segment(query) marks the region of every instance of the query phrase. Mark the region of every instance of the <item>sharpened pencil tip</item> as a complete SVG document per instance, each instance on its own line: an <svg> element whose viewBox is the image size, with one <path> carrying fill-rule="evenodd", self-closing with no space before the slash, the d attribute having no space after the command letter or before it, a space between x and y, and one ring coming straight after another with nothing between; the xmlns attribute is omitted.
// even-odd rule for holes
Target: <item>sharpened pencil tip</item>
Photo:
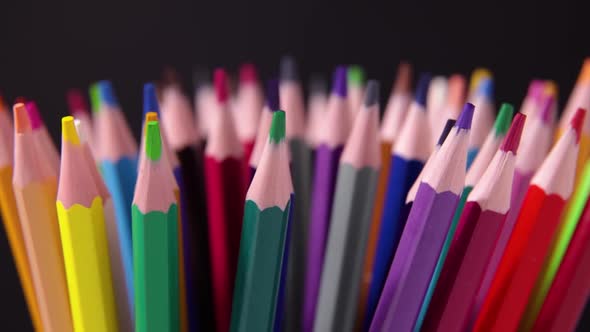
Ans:
<svg viewBox="0 0 590 332"><path fill-rule="evenodd" d="M107 80L103 80L98 83L99 89L100 101L103 102L108 105L114 107L118 107L118 100L114 91L114 89L111 82Z"/></svg>
<svg viewBox="0 0 590 332"><path fill-rule="evenodd" d="M493 99L494 87L494 83L492 79L490 78L485 78L480 81L476 92L478 95L482 95L486 97L491 100Z"/></svg>
<svg viewBox="0 0 590 332"><path fill-rule="evenodd" d="M74 115L78 113L88 113L88 106L86 101L82 93L79 89L69 89L67 92L67 101L69 109L70 115Z"/></svg>
<svg viewBox="0 0 590 332"><path fill-rule="evenodd" d="M14 118L14 125L16 133L22 133L27 132L31 129L30 125L27 111L23 103L18 103L13 106Z"/></svg>
<svg viewBox="0 0 590 332"><path fill-rule="evenodd" d="M338 66L335 70L333 76L333 80L332 93L346 99L347 93L347 71L346 66Z"/></svg>
<svg viewBox="0 0 590 332"><path fill-rule="evenodd" d="M544 103L542 104L541 115L541 120L546 124L550 124L550 123L552 119L554 104L555 100L553 96L549 95L547 95L544 100Z"/></svg>
<svg viewBox="0 0 590 332"><path fill-rule="evenodd" d="M161 155L161 142L160 129L158 121L151 121L147 123L146 131L145 150L146 156L151 160L156 161L160 159Z"/></svg>
<svg viewBox="0 0 590 332"><path fill-rule="evenodd" d="M399 93L410 93L411 88L412 72L412 67L410 63L403 61L398 65L396 77L394 84L393 91Z"/></svg>
<svg viewBox="0 0 590 332"><path fill-rule="evenodd" d="M512 105L508 103L503 103L500 108L498 115L495 122L494 127L496 137L506 134L512 120L514 109Z"/></svg>
<svg viewBox="0 0 590 332"><path fill-rule="evenodd" d="M360 65L352 65L348 67L347 79L349 85L352 86L362 87L365 81L365 73L363 69Z"/></svg>
<svg viewBox="0 0 590 332"><path fill-rule="evenodd" d="M78 134L76 128L74 118L73 116L66 116L62 118L62 138L64 142L68 142L71 144L76 145L80 145L80 142Z"/></svg>
<svg viewBox="0 0 590 332"><path fill-rule="evenodd" d="M276 79L271 79L267 81L266 92L266 97L267 105L271 111L275 111L279 109L280 107L279 81Z"/></svg>
<svg viewBox="0 0 590 332"><path fill-rule="evenodd" d="M158 113L154 112L147 112L145 115L145 122L147 123L155 121L159 121L158 118Z"/></svg>
<svg viewBox="0 0 590 332"><path fill-rule="evenodd" d="M280 62L280 81L291 81L295 82L299 81L298 71L296 62L293 56L283 56Z"/></svg>
<svg viewBox="0 0 590 332"><path fill-rule="evenodd" d="M516 154L519 146L521 136L526 120L526 115L521 113L517 113L514 118L511 125L509 130L500 148L502 151L509 152Z"/></svg>
<svg viewBox="0 0 590 332"><path fill-rule="evenodd" d="M581 131L583 126L585 114L586 114L586 110L582 108L578 108L572 119L570 123L571 126L574 130L576 134L576 143L579 143L581 135Z"/></svg>
<svg viewBox="0 0 590 332"><path fill-rule="evenodd" d="M228 86L227 75L226 71L222 68L217 68L214 72L214 86L217 99L218 103L225 103L228 98Z"/></svg>
<svg viewBox="0 0 590 332"><path fill-rule="evenodd" d="M376 80L369 80L365 91L364 105L368 108L376 104L378 104L379 100L379 90L380 86L378 81Z"/></svg>
<svg viewBox="0 0 590 332"><path fill-rule="evenodd" d="M160 111L156 91L155 85L152 83L145 83L143 90L143 111L144 117L148 112L152 112L159 113Z"/></svg>
<svg viewBox="0 0 590 332"><path fill-rule="evenodd" d="M321 75L317 74L313 74L310 80L309 86L310 94L326 94L327 92L327 84L325 80Z"/></svg>
<svg viewBox="0 0 590 332"><path fill-rule="evenodd" d="M478 88L480 84L483 79L491 79L492 75L491 71L485 68L476 68L472 73L470 81L469 91L471 92L475 92Z"/></svg>
<svg viewBox="0 0 590 332"><path fill-rule="evenodd" d="M420 105L426 110L426 103L429 84L430 84L431 76L429 73L422 73L420 76L417 87L416 88L415 97L415 101Z"/></svg>
<svg viewBox="0 0 590 332"><path fill-rule="evenodd" d="M466 81L462 75L458 74L454 74L449 78L448 85L449 83L448 93L447 104L459 108L463 104L464 100Z"/></svg>
<svg viewBox="0 0 590 332"><path fill-rule="evenodd" d="M90 85L89 90L89 94L92 112L96 114L100 111L100 106L101 100L100 95L100 91L98 83L94 83Z"/></svg>
<svg viewBox="0 0 590 332"><path fill-rule="evenodd" d="M445 124L445 126L439 137L437 144L437 146L442 146L447 137L451 130L455 125L456 124L456 120L452 119L448 119Z"/></svg>
<svg viewBox="0 0 590 332"><path fill-rule="evenodd" d="M245 63L240 66L239 73L239 80L241 84L255 83L258 81L258 77L256 67L251 63Z"/></svg>
<svg viewBox="0 0 590 332"><path fill-rule="evenodd" d="M538 99L542 97L543 91L545 87L545 82L542 80L535 79L530 82L527 93L527 95L535 100L540 100Z"/></svg>
<svg viewBox="0 0 590 332"><path fill-rule="evenodd" d="M474 105L470 103L466 103L464 106L462 111L456 123L456 126L461 129L465 129L470 130L471 128L471 124L473 116L475 109Z"/></svg>
<svg viewBox="0 0 590 332"><path fill-rule="evenodd" d="M543 94L549 95L556 99L557 99L559 90L557 85L555 81L551 80L548 80L544 82L544 87L542 91Z"/></svg>
<svg viewBox="0 0 590 332"><path fill-rule="evenodd" d="M584 61L579 76L577 84L578 83L584 83L590 81L590 57L587 57Z"/></svg>
<svg viewBox="0 0 590 332"><path fill-rule="evenodd" d="M30 124L32 129L35 130L39 128L43 125L43 121L40 115L39 109L38 108L35 102L31 101L30 101L25 104L25 107L27 111Z"/></svg>
<svg viewBox="0 0 590 332"><path fill-rule="evenodd" d="M270 142L277 144L278 143L285 138L285 125L286 119L285 112L281 110L277 110L277 111L273 113L272 123L270 128L269 135Z"/></svg>

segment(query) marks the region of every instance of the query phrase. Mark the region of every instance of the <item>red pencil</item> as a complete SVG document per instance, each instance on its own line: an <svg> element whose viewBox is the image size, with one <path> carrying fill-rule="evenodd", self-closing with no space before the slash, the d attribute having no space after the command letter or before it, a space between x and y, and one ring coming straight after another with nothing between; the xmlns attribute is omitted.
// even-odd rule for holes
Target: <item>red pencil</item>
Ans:
<svg viewBox="0 0 590 332"><path fill-rule="evenodd" d="M475 325L475 331L490 331L507 332L516 331L540 272L545 258L550 249L553 236L557 229L564 206L573 189L580 135L585 113L584 109L579 109L571 120L569 128L553 148L533 178L520 212L517 222L501 260Z"/></svg>
<svg viewBox="0 0 590 332"><path fill-rule="evenodd" d="M244 160L248 162L253 150L258 130L259 120L261 112L263 107L264 101L262 90L259 83L256 67L250 63L245 63L240 67L239 74L239 84L235 100L234 111L234 118L238 137L242 145L244 153Z"/></svg>
<svg viewBox="0 0 590 332"><path fill-rule="evenodd" d="M205 164L207 203L211 262L212 266L212 283L217 331L224 332L229 331L233 290L241 232L242 213L245 196L245 171L242 148L239 142L232 118L227 107L228 89L226 72L221 68L214 71L214 82L217 100L220 107L209 128L208 142L205 153Z"/></svg>
<svg viewBox="0 0 590 332"><path fill-rule="evenodd" d="M534 325L532 332L559 331L573 331L582 312L587 299L590 294L590 204L587 203L566 253Z"/></svg>
<svg viewBox="0 0 590 332"><path fill-rule="evenodd" d="M441 274L441 279L452 280L448 285L448 293L440 292L445 297L440 300L446 304L439 321L437 331L463 331L468 330L467 326L471 310L488 262L510 207L510 196L515 165L516 155L526 117L522 114L517 114L507 135L502 145L473 189L468 198L459 222L465 225L461 233L456 233L456 237L450 249Z"/></svg>

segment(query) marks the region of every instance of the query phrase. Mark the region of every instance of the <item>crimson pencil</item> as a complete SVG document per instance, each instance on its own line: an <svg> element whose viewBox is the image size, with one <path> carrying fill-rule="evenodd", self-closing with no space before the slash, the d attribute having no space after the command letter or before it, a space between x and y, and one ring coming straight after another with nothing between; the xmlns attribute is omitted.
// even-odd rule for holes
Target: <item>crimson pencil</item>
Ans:
<svg viewBox="0 0 590 332"><path fill-rule="evenodd" d="M245 185L242 148L239 142L232 118L227 109L228 89L226 72L221 68L214 71L214 83L218 102L221 108L213 120L209 129L208 143L205 152L205 176L209 230L210 252L212 268L212 283L217 331L222 332L228 331L231 317L231 305L241 231L241 223L245 192Z"/></svg>
<svg viewBox="0 0 590 332"><path fill-rule="evenodd" d="M550 249L551 242L557 229L564 206L573 189L579 141L585 113L584 109L579 109L573 117L569 128L553 148L533 178L516 224L475 324L475 331L494 331L503 332L516 331L538 277L541 271L544 260Z"/></svg>
<svg viewBox="0 0 590 332"><path fill-rule="evenodd" d="M445 305L437 327L437 331L463 331L468 330L469 315L488 261L500 232L510 206L510 197L517 149L526 117L521 114L517 114L505 139L484 173L470 194L461 217L460 223L464 224L463 232L459 233L451 245L441 276L441 281L443 276L452 283L445 286L450 290L443 295L441 300Z"/></svg>
<svg viewBox="0 0 590 332"><path fill-rule="evenodd" d="M590 204L587 203L566 253L546 298L532 330L534 332L557 331L572 331L576 328L576 324L583 310L586 300L590 294Z"/></svg>

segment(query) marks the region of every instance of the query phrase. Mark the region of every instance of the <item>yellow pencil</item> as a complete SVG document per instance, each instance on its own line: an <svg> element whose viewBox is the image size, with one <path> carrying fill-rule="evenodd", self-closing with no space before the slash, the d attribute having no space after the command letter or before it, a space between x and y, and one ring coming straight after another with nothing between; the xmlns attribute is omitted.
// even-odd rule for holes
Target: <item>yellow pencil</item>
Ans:
<svg viewBox="0 0 590 332"><path fill-rule="evenodd" d="M75 330L89 332L117 331L118 327L112 283L106 235L103 205L103 201L93 178L91 169L76 131L73 117L67 116L62 119L62 156L57 201L57 210L70 299L72 316Z"/></svg>

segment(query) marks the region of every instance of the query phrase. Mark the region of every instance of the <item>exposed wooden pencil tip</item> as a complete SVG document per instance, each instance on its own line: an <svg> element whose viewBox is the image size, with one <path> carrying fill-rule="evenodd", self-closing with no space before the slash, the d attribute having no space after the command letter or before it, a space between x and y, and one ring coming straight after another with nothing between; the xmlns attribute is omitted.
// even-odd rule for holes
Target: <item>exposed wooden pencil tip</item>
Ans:
<svg viewBox="0 0 590 332"><path fill-rule="evenodd" d="M160 159L161 155L161 149L162 151L161 142L160 129L158 121L152 121L148 122L146 130L145 149L146 156L151 160L155 161Z"/></svg>
<svg viewBox="0 0 590 332"><path fill-rule="evenodd" d="M226 71L222 68L217 68L214 72L214 87L216 95L218 102L223 103L227 102L228 94L228 87L227 76Z"/></svg>
<svg viewBox="0 0 590 332"><path fill-rule="evenodd" d="M269 134L270 141L274 143L278 143L285 138L285 121L286 123L285 115L285 111L279 110L275 112L274 111Z"/></svg>
<svg viewBox="0 0 590 332"><path fill-rule="evenodd" d="M494 127L495 132L497 136L506 134L512 120L513 114L513 106L508 103L502 103L500 110L495 122Z"/></svg>
<svg viewBox="0 0 590 332"><path fill-rule="evenodd" d="M40 128L43 124L43 121L40 115L39 109L38 108L35 102L32 101L25 103L25 107L27 111L30 125L33 130Z"/></svg>
<svg viewBox="0 0 590 332"><path fill-rule="evenodd" d="M147 112L145 115L145 122L148 123L154 121L158 121L158 113L154 112Z"/></svg>
<svg viewBox="0 0 590 332"><path fill-rule="evenodd" d="M62 118L62 138L64 142L68 142L71 144L75 145L79 145L80 143L79 137L76 128L74 120L74 117L70 116L66 116Z"/></svg>
<svg viewBox="0 0 590 332"><path fill-rule="evenodd" d="M521 136L524 126L526 120L526 116L521 113L517 113L515 116L511 126L500 148L502 151L511 152L514 154L517 152L520 141Z"/></svg>
<svg viewBox="0 0 590 332"><path fill-rule="evenodd" d="M584 121L586 110L582 108L578 108L572 119L570 123L571 127L575 130L576 136L576 143L580 143L579 142L581 136L581 132Z"/></svg>
<svg viewBox="0 0 590 332"><path fill-rule="evenodd" d="M23 133L28 131L31 129L26 108L23 103L18 103L13 106L14 118L14 124L16 133Z"/></svg>

